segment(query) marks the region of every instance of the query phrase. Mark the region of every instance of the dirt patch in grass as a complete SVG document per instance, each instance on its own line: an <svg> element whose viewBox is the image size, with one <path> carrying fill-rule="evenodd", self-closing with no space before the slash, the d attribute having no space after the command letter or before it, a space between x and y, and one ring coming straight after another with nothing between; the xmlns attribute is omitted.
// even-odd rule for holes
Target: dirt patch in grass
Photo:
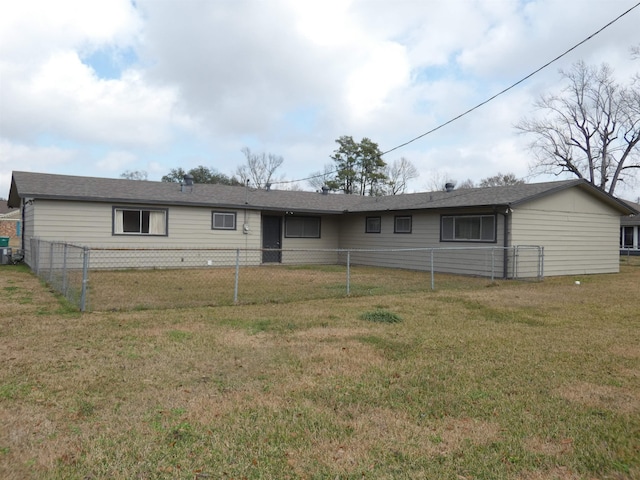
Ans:
<svg viewBox="0 0 640 480"><path fill-rule="evenodd" d="M518 480L597 480L597 477L584 477L570 468L566 467L555 467L548 470L532 472L526 472L518 476ZM619 480L623 480L621 476Z"/></svg>
<svg viewBox="0 0 640 480"><path fill-rule="evenodd" d="M594 384L585 382L579 382L561 388L556 391L558 395L567 400L587 406L605 410L611 410L626 414L632 414L640 411L640 392L624 388Z"/></svg>
<svg viewBox="0 0 640 480"><path fill-rule="evenodd" d="M569 438L559 439L561 440L544 439L537 437L531 437L525 441L525 448L533 453L556 457L565 454L571 454L573 451L573 439Z"/></svg>
<svg viewBox="0 0 640 480"><path fill-rule="evenodd" d="M611 353L618 356L630 359L640 359L640 345L616 345L611 348Z"/></svg>
<svg viewBox="0 0 640 480"><path fill-rule="evenodd" d="M419 424L414 419L396 411L382 408L364 409L353 407L348 413L349 420L343 425L350 433L346 438L338 439L324 438L312 439L312 445L300 450L291 450L288 455L289 463L302 474L307 468L301 468L304 463L318 463L326 466L332 470L348 475L361 471L373 469L371 463L382 461L386 455L397 459L405 458L410 462L419 462L426 457L448 456L467 448L472 448L491 443L499 438L500 427L496 424L469 418L449 418L434 422ZM371 452L378 452L381 457L376 459L371 458Z"/></svg>

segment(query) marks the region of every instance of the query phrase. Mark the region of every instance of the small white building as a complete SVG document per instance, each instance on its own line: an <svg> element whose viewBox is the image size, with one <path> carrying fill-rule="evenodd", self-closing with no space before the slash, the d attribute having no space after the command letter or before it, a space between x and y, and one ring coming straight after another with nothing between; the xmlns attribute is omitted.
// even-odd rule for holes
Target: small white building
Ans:
<svg viewBox="0 0 640 480"><path fill-rule="evenodd" d="M628 216L621 218L620 237L620 242L621 254L625 254L640 255L640 214L636 214L634 215ZM636 210L640 212L640 204L626 201L627 204Z"/></svg>

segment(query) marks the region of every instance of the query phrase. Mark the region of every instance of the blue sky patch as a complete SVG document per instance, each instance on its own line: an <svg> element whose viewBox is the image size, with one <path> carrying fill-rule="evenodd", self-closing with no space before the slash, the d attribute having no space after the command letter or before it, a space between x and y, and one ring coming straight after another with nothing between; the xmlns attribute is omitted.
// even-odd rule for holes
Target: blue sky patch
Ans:
<svg viewBox="0 0 640 480"><path fill-rule="evenodd" d="M85 64L89 66L95 71L97 76L102 79L116 79L120 78L123 71L137 62L138 58L133 48L112 48L106 47L95 51L82 59Z"/></svg>

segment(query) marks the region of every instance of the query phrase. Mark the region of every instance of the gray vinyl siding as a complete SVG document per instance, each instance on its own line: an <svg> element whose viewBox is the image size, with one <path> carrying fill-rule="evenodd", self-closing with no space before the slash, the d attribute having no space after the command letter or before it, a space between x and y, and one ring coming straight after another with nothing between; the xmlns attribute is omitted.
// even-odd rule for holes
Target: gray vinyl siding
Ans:
<svg viewBox="0 0 640 480"><path fill-rule="evenodd" d="M282 246L283 249L282 264L334 264L338 263L338 254L335 250L339 248L340 228L341 225L338 216L322 216L320 220L320 238L287 238L283 231ZM284 218L282 228L284 229Z"/></svg>
<svg viewBox="0 0 640 480"><path fill-rule="evenodd" d="M618 213L593 197L578 189L571 189L527 204L515 209L512 215L512 231L511 235L513 244L522 244L539 245L544 247L544 276L608 273L615 273L619 271L619 230L620 218Z"/></svg>
<svg viewBox="0 0 640 480"><path fill-rule="evenodd" d="M66 242L91 248L91 264L97 268L189 267L222 266L235 265L236 259L234 251L238 249L248 250L241 255L239 259L241 265L255 265L261 263L262 230L261 225L261 212L252 210L202 207L164 206L139 204L131 205L104 203L88 203L38 200L37 208L27 209L34 221L25 222L29 227L24 233L44 240ZM166 209L168 218L167 236L145 235L113 235L113 207ZM338 249L339 224L338 217L326 216L321 218L321 238L283 238L283 249L309 250L314 249ZM338 262L338 253L325 251L313 253L296 251L283 254L282 263L294 264L303 263L334 264ZM236 213L236 230L212 230L212 211ZM101 249L112 248L139 249L135 252L116 252ZM183 249L192 251L186 253L181 251L144 251L144 249ZM219 249L221 252L198 251L198 249Z"/></svg>
<svg viewBox="0 0 640 480"><path fill-rule="evenodd" d="M236 230L212 230L212 207L186 207L166 206L168 218L168 236L146 235L113 235L113 207L144 208L163 208L143 204L127 205L104 203L87 203L38 200L28 212L33 213L33 220L24 223L33 227L25 231L25 235L51 241L66 242L92 248L91 259L92 265L105 268L205 266L231 265L235 264L235 255L228 253L220 253L213 259L211 253L192 253L187 255L179 252L151 252L146 254L141 250L155 248L178 249L259 249L261 240L260 212L246 210L214 210L236 212ZM134 253L124 254L98 250L101 248L120 248L141 249ZM250 257L244 256L243 262L259 263L260 254ZM243 233L243 224L249 225L247 233Z"/></svg>
<svg viewBox="0 0 640 480"><path fill-rule="evenodd" d="M113 218L113 207L123 206L129 208L163 208L143 204L129 205L56 201L37 201L33 235L43 239L67 242L90 247L121 247L144 248L183 247L218 248L260 248L260 212L248 211L242 210L223 210L237 213L237 230L212 230L211 225L211 216L214 209L205 207L180 207L172 206L166 207L168 216L168 236L146 235L114 235L112 226ZM249 227L248 233L243 233L242 225L246 223Z"/></svg>
<svg viewBox="0 0 640 480"><path fill-rule="evenodd" d="M439 217L422 213L410 212L386 212L378 214L374 212L361 215L349 215L342 218L341 227L340 248L354 250L351 254L351 260L352 264L396 268L416 269L421 270L430 268L430 257L421 252L370 252L357 250L380 249L401 249L422 248L428 246L430 242L439 237ZM411 216L412 220L411 233L394 233L395 216ZM381 233L365 233L366 217L381 216Z"/></svg>
<svg viewBox="0 0 640 480"><path fill-rule="evenodd" d="M451 250L434 250L434 271L472 275L488 275L493 267L495 274L501 277L503 273L503 252L492 252L490 247L501 247L503 243L503 216L497 215L496 243L462 242L440 242L440 220L442 212L405 211L399 212L370 213L365 215L346 215L341 222L341 235L340 248L355 249L351 254L351 261L355 264L393 268L400 268L416 270L431 270L431 255L429 251L361 252L356 250L377 249L412 249L439 248ZM412 216L412 233L394 233L395 216ZM365 233L366 217L381 216L381 233ZM492 213L485 211L467 210L455 211L455 214Z"/></svg>

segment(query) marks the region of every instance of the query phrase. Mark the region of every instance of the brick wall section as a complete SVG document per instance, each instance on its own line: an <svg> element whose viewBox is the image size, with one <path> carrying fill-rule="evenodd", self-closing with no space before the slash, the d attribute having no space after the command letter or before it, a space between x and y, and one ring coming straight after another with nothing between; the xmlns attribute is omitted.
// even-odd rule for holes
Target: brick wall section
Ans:
<svg viewBox="0 0 640 480"><path fill-rule="evenodd" d="M0 219L0 236L6 237L10 237L9 244L10 247L16 248L20 248L20 239L17 235L17 220L10 220Z"/></svg>

